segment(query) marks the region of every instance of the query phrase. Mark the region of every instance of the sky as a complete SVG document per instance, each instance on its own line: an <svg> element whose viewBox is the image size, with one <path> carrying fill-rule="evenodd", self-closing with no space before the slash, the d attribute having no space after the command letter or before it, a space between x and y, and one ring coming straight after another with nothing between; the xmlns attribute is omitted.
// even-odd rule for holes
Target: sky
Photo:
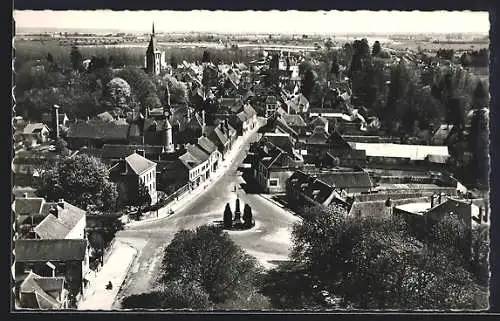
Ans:
<svg viewBox="0 0 500 321"><path fill-rule="evenodd" d="M216 32L227 33L231 32L252 33L287 33L299 34L306 33L337 34L360 33L383 33L482 33L487 34L489 30L489 12L456 11L433 11L429 12L411 11L320 11L313 12L297 11L190 11L115 11L107 10L85 11L24 11L14 10L14 17L17 28L109 29L118 30L125 32L150 32L153 20L156 32Z"/></svg>

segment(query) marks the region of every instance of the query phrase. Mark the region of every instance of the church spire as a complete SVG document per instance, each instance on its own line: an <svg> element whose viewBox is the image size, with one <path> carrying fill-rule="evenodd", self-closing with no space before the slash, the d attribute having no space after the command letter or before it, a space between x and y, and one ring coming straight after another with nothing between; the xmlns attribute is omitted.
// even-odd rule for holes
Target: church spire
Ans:
<svg viewBox="0 0 500 321"><path fill-rule="evenodd" d="M152 35L154 36L155 35L154 22L153 20L152 27Z"/></svg>

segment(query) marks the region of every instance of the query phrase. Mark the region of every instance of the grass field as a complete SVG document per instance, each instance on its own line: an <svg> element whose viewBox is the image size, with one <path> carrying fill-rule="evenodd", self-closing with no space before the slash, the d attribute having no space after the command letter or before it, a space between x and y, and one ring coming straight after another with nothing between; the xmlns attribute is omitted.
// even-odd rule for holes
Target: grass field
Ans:
<svg viewBox="0 0 500 321"><path fill-rule="evenodd" d="M402 42L390 43L386 44L383 46L396 50L401 50L408 49L412 51L417 51L419 48L423 50L436 51L439 49L452 49L456 51L473 50L478 50L484 48L489 48L489 43L435 43L429 42L409 41L405 42L401 41Z"/></svg>

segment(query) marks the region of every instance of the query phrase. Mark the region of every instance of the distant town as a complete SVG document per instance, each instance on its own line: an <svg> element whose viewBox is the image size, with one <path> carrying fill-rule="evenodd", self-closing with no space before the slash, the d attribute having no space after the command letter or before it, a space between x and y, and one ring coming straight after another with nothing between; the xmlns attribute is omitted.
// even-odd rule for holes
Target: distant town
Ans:
<svg viewBox="0 0 500 321"><path fill-rule="evenodd" d="M15 114L13 118L12 203L13 218L12 305L14 309L73 310L175 309L216 310L479 310L488 309L489 247L489 40L487 35L310 35L191 33L170 34L157 31L153 21L148 34L119 32L19 31L15 38Z"/></svg>

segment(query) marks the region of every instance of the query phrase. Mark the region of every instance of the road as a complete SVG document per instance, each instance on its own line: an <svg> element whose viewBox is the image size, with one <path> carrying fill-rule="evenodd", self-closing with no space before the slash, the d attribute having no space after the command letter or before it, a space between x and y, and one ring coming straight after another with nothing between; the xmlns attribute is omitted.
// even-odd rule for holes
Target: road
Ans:
<svg viewBox="0 0 500 321"><path fill-rule="evenodd" d="M235 200L239 196L241 211L247 202L251 207L256 224L254 228L246 231L229 231L231 238L249 253L257 258L263 266L268 268L274 266L273 261L286 260L288 256L291 244L290 237L291 225L299 219L258 194L247 194L239 187L235 193L234 187L244 182L238 169L239 164L244 160L250 142L257 140L257 134L253 134L243 143L241 148L230 164L227 172L211 185L199 196L192 202L174 214L163 219L129 228L118 233L116 237L121 241L127 243L137 249L139 253L136 260L130 269L129 274L122 287L115 303L115 308L119 308L119 300L128 295L141 293L150 290L154 282L154 276L158 275L164 247L171 241L175 233L182 229L192 229L205 224L209 224L221 221L225 205L229 202L234 212Z"/></svg>

